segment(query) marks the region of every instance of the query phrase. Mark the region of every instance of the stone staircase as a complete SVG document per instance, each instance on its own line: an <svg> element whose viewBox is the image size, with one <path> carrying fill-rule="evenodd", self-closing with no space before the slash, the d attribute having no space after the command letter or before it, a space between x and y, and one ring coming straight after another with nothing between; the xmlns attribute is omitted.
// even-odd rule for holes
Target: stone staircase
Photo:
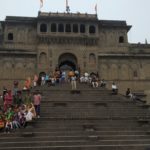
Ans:
<svg viewBox="0 0 150 150"><path fill-rule="evenodd" d="M104 88L93 89L87 85L83 84L78 84L78 91L74 93L70 90L71 88L69 84L65 84L61 85L57 85L54 87L49 87L45 86L36 88L42 92L41 118L35 120L24 129L20 129L13 132L9 134L0 133L0 150L150 150L150 115L149 106L143 103L139 102L134 102L127 98L121 95L112 95L110 91Z"/></svg>

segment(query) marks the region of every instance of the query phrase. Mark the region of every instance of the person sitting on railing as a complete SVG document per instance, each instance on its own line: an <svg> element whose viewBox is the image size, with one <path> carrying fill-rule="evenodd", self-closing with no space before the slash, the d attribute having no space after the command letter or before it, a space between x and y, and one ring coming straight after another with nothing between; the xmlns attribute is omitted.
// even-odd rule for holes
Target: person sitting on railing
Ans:
<svg viewBox="0 0 150 150"><path fill-rule="evenodd" d="M143 103L145 103L145 101L141 99L133 93L132 95L131 93L131 99L134 101L139 101Z"/></svg>
<svg viewBox="0 0 150 150"><path fill-rule="evenodd" d="M132 100L134 98L134 94L131 93L130 88L127 88L126 95L126 97L130 97Z"/></svg>

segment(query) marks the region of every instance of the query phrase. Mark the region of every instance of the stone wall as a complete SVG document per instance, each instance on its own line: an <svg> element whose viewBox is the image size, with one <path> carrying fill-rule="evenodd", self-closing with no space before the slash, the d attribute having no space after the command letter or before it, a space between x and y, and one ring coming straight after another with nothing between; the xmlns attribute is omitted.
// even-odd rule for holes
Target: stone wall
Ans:
<svg viewBox="0 0 150 150"><path fill-rule="evenodd" d="M74 56L71 58L77 58L76 63L77 67L80 67L81 74L88 70L89 73L94 72L98 72L101 78L103 78L109 82L116 81L120 86L121 91L123 91L128 87L139 89L144 89L149 88L150 72L150 44L132 44L128 43L128 38L127 34L131 27L127 25L125 21L116 21L98 20L96 15L81 14L45 13L39 13L38 18L24 17L6 17L6 20L2 23L0 35L0 68L1 66L0 75L1 88L4 84L10 86L13 80L17 80L24 81L27 77L32 76L36 73L44 72L47 73L54 71L55 67L59 65L59 57L65 54L67 55L63 58L69 59L69 56ZM81 31L81 26L85 28L85 32ZM63 29L59 30L59 26L64 27L64 32ZM67 26L70 26L70 31L66 30ZM56 31L51 27L56 25ZM92 33L90 32L90 28L92 29Z"/></svg>

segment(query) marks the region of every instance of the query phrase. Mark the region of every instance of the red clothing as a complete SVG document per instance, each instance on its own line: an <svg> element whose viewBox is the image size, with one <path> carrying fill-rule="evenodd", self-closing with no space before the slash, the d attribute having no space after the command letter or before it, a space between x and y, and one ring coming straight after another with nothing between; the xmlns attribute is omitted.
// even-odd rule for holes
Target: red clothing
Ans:
<svg viewBox="0 0 150 150"><path fill-rule="evenodd" d="M35 96L34 94L34 105L40 105L41 99L41 95L40 94L36 94Z"/></svg>
<svg viewBox="0 0 150 150"><path fill-rule="evenodd" d="M4 97L4 111L7 111L7 109L11 104L12 106L13 97L11 93L9 92L10 93L6 93L6 95Z"/></svg>
<svg viewBox="0 0 150 150"><path fill-rule="evenodd" d="M4 103L9 105L13 105L12 104L13 97L11 93L7 94L6 94L4 98Z"/></svg>

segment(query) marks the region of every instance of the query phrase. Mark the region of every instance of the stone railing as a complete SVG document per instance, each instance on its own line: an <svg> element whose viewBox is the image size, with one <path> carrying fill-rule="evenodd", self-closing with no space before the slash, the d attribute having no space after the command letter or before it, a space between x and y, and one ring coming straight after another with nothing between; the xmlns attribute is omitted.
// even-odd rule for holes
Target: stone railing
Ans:
<svg viewBox="0 0 150 150"><path fill-rule="evenodd" d="M79 18L86 19L90 20L88 19L97 20L98 19L96 14L89 14L85 13L85 14L79 12L75 13L69 13L63 12L65 13L61 13L57 12L55 13L48 12L50 13L44 12L39 12L38 18L39 17L57 17L72 18Z"/></svg>

